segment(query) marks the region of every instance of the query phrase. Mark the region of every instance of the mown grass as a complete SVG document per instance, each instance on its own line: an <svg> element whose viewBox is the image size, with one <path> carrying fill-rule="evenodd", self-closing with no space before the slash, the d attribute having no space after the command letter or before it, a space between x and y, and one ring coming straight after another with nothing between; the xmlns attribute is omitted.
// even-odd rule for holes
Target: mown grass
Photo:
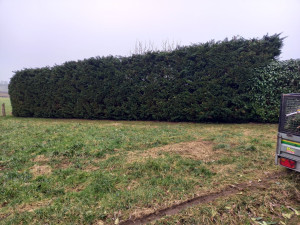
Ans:
<svg viewBox="0 0 300 225"><path fill-rule="evenodd" d="M7 224L57 223L70 224L87 224L96 223L111 224L160 209L201 194L221 190L225 186L262 178L268 173L285 169L274 166L274 160L277 124L204 124L182 123L147 122L69 120L18 118L8 116L0 119L0 194L0 223ZM161 219L155 223L172 224L178 221L187 224L220 223L256 223L251 218L262 214L273 222L289 222L279 217L290 207L300 211L299 205L292 198L291 194L286 194L285 199L275 194L283 188L288 193L299 194L298 174L294 174L282 178L281 184L261 193L222 199L210 204L194 207L178 215ZM189 149L183 149L183 153L156 147L182 142L189 142L200 139L209 145L210 157L203 159L199 156L189 155ZM225 204L236 205L229 218L223 216L227 213ZM272 212L269 199L277 199L276 217ZM212 218L211 211L216 212ZM298 216L293 215L290 221ZM262 207L254 207L258 203ZM248 211L249 206L253 211Z"/></svg>

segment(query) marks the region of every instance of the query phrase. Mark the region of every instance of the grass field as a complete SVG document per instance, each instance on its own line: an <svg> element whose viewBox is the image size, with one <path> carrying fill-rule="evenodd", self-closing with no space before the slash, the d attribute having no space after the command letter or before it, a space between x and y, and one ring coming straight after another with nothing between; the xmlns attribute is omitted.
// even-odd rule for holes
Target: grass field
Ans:
<svg viewBox="0 0 300 225"><path fill-rule="evenodd" d="M174 215L161 216L151 223L156 224L298 224L300 220L300 175L274 165L277 124L206 124L184 123L106 121L18 118L8 116L0 119L0 224L7 224L123 224L130 224L128 220L135 220L202 195L213 196L214 193L231 188L236 191L228 191L218 198L180 210ZM266 177L275 173L279 175L267 180ZM5 101L9 104L8 99L0 99ZM7 111L12 110L8 106Z"/></svg>
<svg viewBox="0 0 300 225"><path fill-rule="evenodd" d="M2 107L3 102L5 105L5 110L7 115L11 115L12 111L11 105L10 103L10 99L8 98L4 98L0 97L0 107ZM1 112L1 117L2 115L2 110Z"/></svg>

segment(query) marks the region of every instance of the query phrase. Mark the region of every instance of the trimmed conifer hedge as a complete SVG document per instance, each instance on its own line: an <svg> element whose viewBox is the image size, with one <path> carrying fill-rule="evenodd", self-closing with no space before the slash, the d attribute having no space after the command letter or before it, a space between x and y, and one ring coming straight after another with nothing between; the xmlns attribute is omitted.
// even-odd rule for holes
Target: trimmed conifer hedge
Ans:
<svg viewBox="0 0 300 225"><path fill-rule="evenodd" d="M133 55L129 57L99 57L76 61L67 62L62 65L37 69L26 69L16 72L10 82L9 90L14 116L29 117L71 118L134 120L192 121L199 122L243 122L256 120L260 121L259 115L254 107L249 94L253 86L254 68L260 68L266 66L279 55L284 40L276 34L271 36L267 35L260 39L250 39L236 38L219 42L211 42L179 48L170 52L149 52L142 55Z"/></svg>

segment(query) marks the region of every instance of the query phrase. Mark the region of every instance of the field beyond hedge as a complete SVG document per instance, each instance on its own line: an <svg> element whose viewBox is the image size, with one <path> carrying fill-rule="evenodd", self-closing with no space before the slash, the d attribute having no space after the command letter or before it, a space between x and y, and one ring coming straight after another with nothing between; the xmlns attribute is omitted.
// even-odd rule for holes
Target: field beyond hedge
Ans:
<svg viewBox="0 0 300 225"><path fill-rule="evenodd" d="M0 119L0 224L114 224L137 221L152 213L159 215L160 210L171 208L187 200L200 196L207 195L210 200L178 211L173 215L157 217L153 224L295 224L300 220L300 175L274 165L277 124L216 124L149 122L105 121L23 118L8 116ZM222 193L213 199L214 193Z"/></svg>

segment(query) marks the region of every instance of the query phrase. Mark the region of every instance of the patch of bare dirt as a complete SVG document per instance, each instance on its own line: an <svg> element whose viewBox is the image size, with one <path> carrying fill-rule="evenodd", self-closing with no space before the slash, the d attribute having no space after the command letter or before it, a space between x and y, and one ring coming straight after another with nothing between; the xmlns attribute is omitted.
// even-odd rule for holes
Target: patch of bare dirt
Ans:
<svg viewBox="0 0 300 225"><path fill-rule="evenodd" d="M0 171L3 171L7 169L5 166L5 162L4 161L0 161Z"/></svg>
<svg viewBox="0 0 300 225"><path fill-rule="evenodd" d="M49 160L51 159L43 155L39 155L37 156L31 161L36 162L43 163L51 161Z"/></svg>
<svg viewBox="0 0 300 225"><path fill-rule="evenodd" d="M160 147L154 148L149 149L141 153L137 152L130 152L128 156L128 157L131 161L139 161L144 159L145 158L155 158L159 157L160 154L165 152L178 154L183 157L192 158L192 159L201 160L205 162L216 160L222 155L224 156L225 151L221 149L215 150L213 150L213 143L208 141L198 140L197 141L177 143L178 144L173 144Z"/></svg>
<svg viewBox="0 0 300 225"><path fill-rule="evenodd" d="M99 167L98 167L90 164L86 166L83 170L83 171L88 172L95 171L99 169Z"/></svg>
<svg viewBox="0 0 300 225"><path fill-rule="evenodd" d="M95 164L99 163L100 161L101 163L101 159L95 158L91 160L93 161L92 162Z"/></svg>
<svg viewBox="0 0 300 225"><path fill-rule="evenodd" d="M31 167L30 171L35 177L38 176L44 175L48 175L52 173L52 170L50 166L48 165L33 165L35 166Z"/></svg>
<svg viewBox="0 0 300 225"><path fill-rule="evenodd" d="M236 165L228 164L226 165L211 165L209 169L214 172L218 174L222 174L223 176L226 175L232 171L234 171L236 167Z"/></svg>
<svg viewBox="0 0 300 225"><path fill-rule="evenodd" d="M51 200L46 199L46 200L35 202L24 204L17 207L17 211L20 212L31 212L37 209L50 205L51 201Z"/></svg>
<svg viewBox="0 0 300 225"><path fill-rule="evenodd" d="M119 123L115 122L117 123L112 123L109 125L114 126L121 126L122 124L123 123Z"/></svg>
<svg viewBox="0 0 300 225"><path fill-rule="evenodd" d="M9 210L4 213L0 213L0 221L5 218L16 212L22 213L25 212L32 212L36 210L50 205L52 201L53 200L46 199L41 201L28 203L24 204L18 205L13 208L7 209ZM3 207L5 207L4 205Z"/></svg>
<svg viewBox="0 0 300 225"><path fill-rule="evenodd" d="M111 123L101 124L99 125L102 127L106 127L113 126L117 127L118 126L122 126L123 124L122 123L114 122L109 122Z"/></svg>
<svg viewBox="0 0 300 225"><path fill-rule="evenodd" d="M0 171L5 170L5 167L0 164Z"/></svg>
<svg viewBox="0 0 300 225"><path fill-rule="evenodd" d="M246 136L247 138L247 136L251 136L252 132L252 130L250 129L244 129L243 133L245 137Z"/></svg>
<svg viewBox="0 0 300 225"><path fill-rule="evenodd" d="M68 168L73 164L67 160L65 160L55 166L55 168L60 169L67 169Z"/></svg>
<svg viewBox="0 0 300 225"><path fill-rule="evenodd" d="M269 187L273 181L282 175L282 172L277 172L270 175L262 180L255 182L248 182L242 183L235 185L231 185L226 187L222 190L218 192L210 193L199 196L180 203L178 203L164 209L158 210L153 212L147 213L148 209L144 211L139 210L134 214L130 216L131 219L126 220L120 223L120 225L139 225L149 223L157 220L165 216L170 215L174 215L187 208L197 205L206 203L211 202L219 198L228 196L236 194L242 191L248 191L260 189L265 189Z"/></svg>
<svg viewBox="0 0 300 225"><path fill-rule="evenodd" d="M127 186L127 190L132 190L138 187L139 185L140 184L136 181L134 180Z"/></svg>
<svg viewBox="0 0 300 225"><path fill-rule="evenodd" d="M77 185L73 187L69 187L64 190L67 192L79 192L83 190L84 190L87 185L88 184L79 184L81 185Z"/></svg>
<svg viewBox="0 0 300 225"><path fill-rule="evenodd" d="M130 216L133 218L140 218L144 216L144 215L148 215L154 213L156 210L153 208L139 208L135 210L134 210L132 214Z"/></svg>

